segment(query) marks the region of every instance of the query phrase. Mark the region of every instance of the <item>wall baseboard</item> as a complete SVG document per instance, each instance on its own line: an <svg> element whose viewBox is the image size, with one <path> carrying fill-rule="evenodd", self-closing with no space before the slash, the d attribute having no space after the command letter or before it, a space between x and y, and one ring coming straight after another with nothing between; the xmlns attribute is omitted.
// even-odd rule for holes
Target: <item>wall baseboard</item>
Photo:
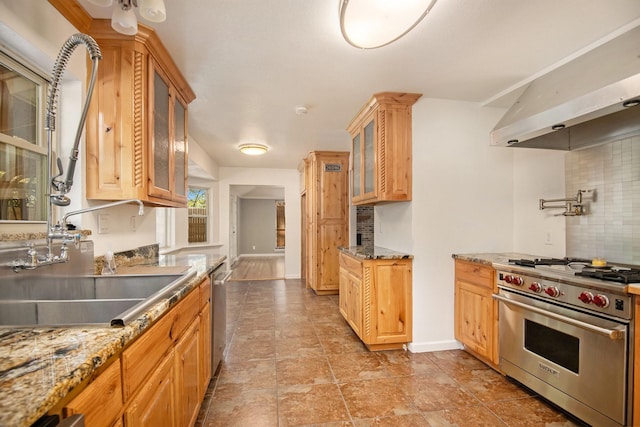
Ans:
<svg viewBox="0 0 640 427"><path fill-rule="evenodd" d="M425 342L419 343L413 342L408 345L409 350L413 353L430 352L438 351L451 350L463 349L463 346L458 341L454 340L449 340L447 341L443 341Z"/></svg>
<svg viewBox="0 0 640 427"><path fill-rule="evenodd" d="M284 253L254 253L256 254L253 253L249 254L242 254L238 255L238 258L249 257L284 257Z"/></svg>

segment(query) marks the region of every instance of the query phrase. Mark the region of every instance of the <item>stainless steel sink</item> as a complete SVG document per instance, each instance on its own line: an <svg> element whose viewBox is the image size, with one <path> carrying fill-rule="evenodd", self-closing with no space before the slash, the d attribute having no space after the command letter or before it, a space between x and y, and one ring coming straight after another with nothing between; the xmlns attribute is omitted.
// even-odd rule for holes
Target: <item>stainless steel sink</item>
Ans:
<svg viewBox="0 0 640 427"><path fill-rule="evenodd" d="M195 272L184 275L124 275L102 276L52 277L23 277L17 276L12 280L0 280L0 326L24 326L31 325L58 326L80 324L90 324L122 326L139 317L153 305L170 296L195 276Z"/></svg>
<svg viewBox="0 0 640 427"><path fill-rule="evenodd" d="M11 281L0 281L0 300L71 300L129 298L145 298L183 276L181 275L131 275L95 276L61 277L28 277L15 274Z"/></svg>

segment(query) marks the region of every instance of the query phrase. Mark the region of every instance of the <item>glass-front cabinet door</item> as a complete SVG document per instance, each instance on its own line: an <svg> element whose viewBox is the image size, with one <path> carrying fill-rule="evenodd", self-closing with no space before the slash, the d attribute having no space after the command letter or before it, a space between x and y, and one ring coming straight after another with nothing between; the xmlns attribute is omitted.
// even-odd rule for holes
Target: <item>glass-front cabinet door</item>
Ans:
<svg viewBox="0 0 640 427"><path fill-rule="evenodd" d="M363 182L364 180L364 194L373 194L375 190L375 122L373 118L365 125L363 133L364 137L363 157L364 171Z"/></svg>
<svg viewBox="0 0 640 427"><path fill-rule="evenodd" d="M353 137L352 142L352 197L356 198L360 196L362 192L361 189L361 146L361 134L359 133Z"/></svg>
<svg viewBox="0 0 640 427"><path fill-rule="evenodd" d="M376 197L376 128L375 111L370 116L365 119L358 133L354 134L352 138L352 154L353 158L352 173L352 197L354 202L364 201Z"/></svg>
<svg viewBox="0 0 640 427"><path fill-rule="evenodd" d="M151 145L152 161L150 165L151 183L150 194L155 196L169 198L171 193L170 180L171 173L170 168L170 162L171 146L169 122L171 102L169 85L156 70L153 76L153 99L152 134Z"/></svg>
<svg viewBox="0 0 640 427"><path fill-rule="evenodd" d="M150 122L150 158L149 173L151 179L149 185L149 195L181 203L186 203L187 185L187 111L186 102L182 100L161 70L153 69L153 92L149 95L152 99L150 103L153 109Z"/></svg>
<svg viewBox="0 0 640 427"><path fill-rule="evenodd" d="M175 176L174 195L176 199L186 199L187 189L187 136L186 132L187 126L187 110L181 99L176 95L174 105L174 145L173 150L175 165L174 178Z"/></svg>

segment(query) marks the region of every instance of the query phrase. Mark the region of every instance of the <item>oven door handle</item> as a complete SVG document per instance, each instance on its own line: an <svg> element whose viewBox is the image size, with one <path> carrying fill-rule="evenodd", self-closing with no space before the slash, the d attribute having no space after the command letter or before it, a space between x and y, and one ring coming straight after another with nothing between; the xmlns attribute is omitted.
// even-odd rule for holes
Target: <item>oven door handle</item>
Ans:
<svg viewBox="0 0 640 427"><path fill-rule="evenodd" d="M613 340L625 339L625 331L604 328L562 315L555 313L526 304L512 300L498 294L493 294L492 297L497 300L509 304L546 316L562 322L588 330L608 337Z"/></svg>

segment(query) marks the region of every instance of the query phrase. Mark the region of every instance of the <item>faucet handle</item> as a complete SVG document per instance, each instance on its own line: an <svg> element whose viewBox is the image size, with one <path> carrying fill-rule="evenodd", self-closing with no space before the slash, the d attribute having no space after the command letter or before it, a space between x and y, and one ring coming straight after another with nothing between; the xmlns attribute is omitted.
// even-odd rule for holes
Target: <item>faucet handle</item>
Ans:
<svg viewBox="0 0 640 427"><path fill-rule="evenodd" d="M38 253L33 242L29 242L28 245L27 254L29 258L29 262L33 265L35 265L38 261Z"/></svg>

